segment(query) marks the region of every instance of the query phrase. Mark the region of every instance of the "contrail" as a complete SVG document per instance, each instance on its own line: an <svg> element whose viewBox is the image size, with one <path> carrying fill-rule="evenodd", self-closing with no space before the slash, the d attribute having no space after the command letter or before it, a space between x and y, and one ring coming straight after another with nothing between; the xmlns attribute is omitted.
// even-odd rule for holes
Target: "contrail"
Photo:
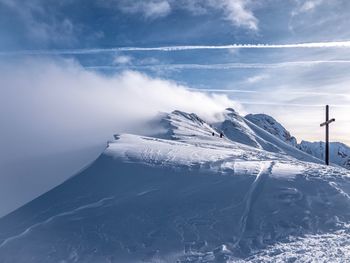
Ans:
<svg viewBox="0 0 350 263"><path fill-rule="evenodd" d="M196 50L207 50L230 49L275 49L298 48L350 48L350 41L336 41L334 42L315 42L303 43L281 44L241 44L219 45L193 45L171 46L147 47L123 47L103 48L81 49L73 49L51 50L26 50L8 51L4 51L0 52L0 55L57 55L72 54L70 55L79 54L93 54L113 52L121 52L144 51L158 51L171 52L175 51Z"/></svg>
<svg viewBox="0 0 350 263"><path fill-rule="evenodd" d="M239 89L217 89L209 88L211 89L197 88L188 88L188 90L195 91L197 91L209 93L245 93L262 94L266 94L264 95L271 93L275 94L292 95L304 95L311 96L309 95L324 96L336 96L347 97L348 95L344 93L319 92L307 91L280 91L276 90L272 92L266 91Z"/></svg>
<svg viewBox="0 0 350 263"><path fill-rule="evenodd" d="M90 69L106 70L110 70L127 69L125 68L134 69L138 69L173 70L200 69L212 70L239 69L268 69L298 66L311 66L323 64L349 64L350 60L319 60L315 61L295 61L275 63L234 63L212 64L164 64L142 65L110 65L88 66L84 67Z"/></svg>
<svg viewBox="0 0 350 263"><path fill-rule="evenodd" d="M243 101L237 100L240 104L247 105L253 105L272 106L280 106L299 107L309 107L313 108L314 107L318 108L322 108L326 105L322 104L304 104L294 103L274 102L270 102L252 101ZM349 105L345 104L328 104L332 107L339 108L350 108L350 103Z"/></svg>
<svg viewBox="0 0 350 263"><path fill-rule="evenodd" d="M215 89L209 88L211 89L199 88L186 88L191 91L208 92L226 93L265 93L260 91L254 90L250 90L232 89Z"/></svg>

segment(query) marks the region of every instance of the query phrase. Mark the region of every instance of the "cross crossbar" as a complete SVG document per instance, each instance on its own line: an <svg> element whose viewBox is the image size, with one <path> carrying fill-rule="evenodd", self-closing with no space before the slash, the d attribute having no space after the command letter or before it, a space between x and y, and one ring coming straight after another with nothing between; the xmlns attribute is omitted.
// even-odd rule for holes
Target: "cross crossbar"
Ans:
<svg viewBox="0 0 350 263"><path fill-rule="evenodd" d="M335 118L332 118L332 119L325 122L321 124L320 123L320 127L322 127L331 123L335 121Z"/></svg>

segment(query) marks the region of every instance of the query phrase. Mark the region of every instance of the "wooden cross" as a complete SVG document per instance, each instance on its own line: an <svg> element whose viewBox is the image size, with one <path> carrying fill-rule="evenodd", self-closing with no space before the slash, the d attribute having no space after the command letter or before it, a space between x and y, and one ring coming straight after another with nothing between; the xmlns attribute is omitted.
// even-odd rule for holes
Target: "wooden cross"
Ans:
<svg viewBox="0 0 350 263"><path fill-rule="evenodd" d="M329 165L329 124L335 121L335 119L333 118L329 120L329 105L326 105L326 120L325 122L320 124L320 127L325 126L326 130L325 141L325 164L328 165Z"/></svg>

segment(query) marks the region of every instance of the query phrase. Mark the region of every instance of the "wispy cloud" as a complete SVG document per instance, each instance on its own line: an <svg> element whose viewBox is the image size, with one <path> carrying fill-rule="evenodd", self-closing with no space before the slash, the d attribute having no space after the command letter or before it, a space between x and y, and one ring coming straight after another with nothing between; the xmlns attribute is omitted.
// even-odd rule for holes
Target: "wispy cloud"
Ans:
<svg viewBox="0 0 350 263"><path fill-rule="evenodd" d="M133 59L133 57L124 55L118 55L114 57L113 62L114 65L127 65L131 63Z"/></svg>
<svg viewBox="0 0 350 263"><path fill-rule="evenodd" d="M178 3L182 9L186 9L194 14L202 14L207 12L211 9L221 11L223 15L223 19L231 23L233 26L248 29L253 31L257 31L258 29L259 20L258 19L253 12L252 7L252 0L234 0L236 1L228 0L196 0L188 1L184 0L182 1L171 1L174 3Z"/></svg>
<svg viewBox="0 0 350 263"><path fill-rule="evenodd" d="M323 0L307 0L299 3L297 8L292 12L292 16L298 15L298 14L302 13L311 12L312 11L319 6L325 1Z"/></svg>
<svg viewBox="0 0 350 263"><path fill-rule="evenodd" d="M258 83L262 81L270 78L270 75L266 74L258 74L260 75L256 75L248 78L246 80L247 83L252 84Z"/></svg>
<svg viewBox="0 0 350 263"><path fill-rule="evenodd" d="M171 8L170 3L166 0L143 0L127 1L121 0L123 1L118 1L115 3L120 9L121 10L126 13L137 14L143 14L146 18L153 19L166 16L171 12Z"/></svg>
<svg viewBox="0 0 350 263"><path fill-rule="evenodd" d="M217 6L221 7L222 11L223 9L226 16L226 19L233 23L235 25L241 27L243 27L256 31L258 30L258 20L255 16L252 11L248 6L250 1L246 0L238 0L234 1L230 0L223 0L219 1L215 1L214 5Z"/></svg>
<svg viewBox="0 0 350 263"><path fill-rule="evenodd" d="M255 16L251 8L251 0L192 0L191 1L185 0L136 0L132 1L124 0L112 1L112 3L119 8L122 12L132 14L141 14L146 18L151 19L155 19L167 16L175 9L179 9L187 11L195 15L201 14L202 15L207 13L211 10L219 10L223 15L223 19L229 21L233 26L240 27L255 31L258 30L258 20Z"/></svg>
<svg viewBox="0 0 350 263"><path fill-rule="evenodd" d="M20 21L22 26L25 28L25 33L31 40L39 42L50 43L69 43L77 41L75 34L76 34L76 29L72 21L66 17L58 17L57 14L51 12L48 16L47 10L47 6L43 5L40 1L30 1L8 0L0 0L0 7L4 8Z"/></svg>

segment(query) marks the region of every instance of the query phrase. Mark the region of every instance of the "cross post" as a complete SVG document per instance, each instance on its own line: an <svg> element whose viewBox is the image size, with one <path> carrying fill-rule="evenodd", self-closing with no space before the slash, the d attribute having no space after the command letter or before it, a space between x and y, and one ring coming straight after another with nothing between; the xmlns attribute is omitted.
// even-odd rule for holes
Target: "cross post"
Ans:
<svg viewBox="0 0 350 263"><path fill-rule="evenodd" d="M326 105L326 120L325 122L320 124L320 128L321 127L325 126L326 130L325 141L325 164L328 165L329 165L329 124L335 121L335 118L329 119L329 105Z"/></svg>

